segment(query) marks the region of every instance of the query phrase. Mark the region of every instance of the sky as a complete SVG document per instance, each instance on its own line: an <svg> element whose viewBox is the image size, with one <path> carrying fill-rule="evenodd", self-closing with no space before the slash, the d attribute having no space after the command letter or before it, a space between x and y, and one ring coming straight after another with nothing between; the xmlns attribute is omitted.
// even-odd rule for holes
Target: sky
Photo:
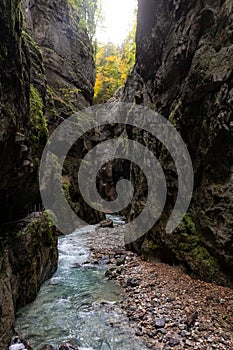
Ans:
<svg viewBox="0 0 233 350"><path fill-rule="evenodd" d="M123 42L132 26L135 17L134 12L137 5L137 0L101 0L103 13L104 17L104 28L97 28L97 34L96 32L97 41L100 42L106 43L110 41L115 44L119 45Z"/></svg>

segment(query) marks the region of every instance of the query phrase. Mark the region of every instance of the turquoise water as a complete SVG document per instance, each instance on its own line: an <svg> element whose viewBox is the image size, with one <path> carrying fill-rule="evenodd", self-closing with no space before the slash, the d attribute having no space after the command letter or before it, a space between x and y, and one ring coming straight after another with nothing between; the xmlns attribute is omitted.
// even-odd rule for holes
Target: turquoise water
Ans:
<svg viewBox="0 0 233 350"><path fill-rule="evenodd" d="M89 260L90 252L89 247L95 236L95 226L88 226L67 236L59 237L59 267L53 278L48 281L43 285L37 298L34 302L20 310L16 322L16 328L29 342L35 350L39 350L44 344L51 344L55 346L65 341L71 342L81 348L104 350L141 350L146 349L138 340L134 335L134 331L129 327L127 318L121 309L118 302L123 298L123 290L113 282L106 279L104 275L106 267L99 265L95 265L85 264L77 269L77 264L82 264ZM112 327L112 323L117 325Z"/></svg>

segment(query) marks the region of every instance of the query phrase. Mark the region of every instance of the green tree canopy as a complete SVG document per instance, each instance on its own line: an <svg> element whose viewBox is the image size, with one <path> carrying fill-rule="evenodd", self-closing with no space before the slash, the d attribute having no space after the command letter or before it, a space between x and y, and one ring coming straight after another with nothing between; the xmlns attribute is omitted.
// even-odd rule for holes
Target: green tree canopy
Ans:
<svg viewBox="0 0 233 350"><path fill-rule="evenodd" d="M84 28L86 28L89 36L92 41L96 32L97 25L100 20L102 20L102 15L101 2L98 0L69 0L72 4L72 5L76 7L78 11L80 19L80 25Z"/></svg>

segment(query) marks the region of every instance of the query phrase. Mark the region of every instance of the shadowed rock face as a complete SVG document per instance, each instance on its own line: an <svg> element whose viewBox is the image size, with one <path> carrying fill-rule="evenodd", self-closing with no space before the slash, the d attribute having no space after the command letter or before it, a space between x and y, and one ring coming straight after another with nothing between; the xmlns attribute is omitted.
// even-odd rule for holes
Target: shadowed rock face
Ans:
<svg viewBox="0 0 233 350"><path fill-rule="evenodd" d="M0 139L0 209L2 220L7 220L15 215L16 203L15 198L16 196L18 201L17 206L22 210L30 201L35 194L32 188L32 178L36 174L23 164L24 160L21 147L21 144L27 140L29 132L29 61L26 59L24 42L21 39L21 33L22 17L19 9L20 1L3 1L0 5L1 20L0 25L0 122L1 126ZM21 188L29 191L30 195L27 199ZM11 5L11 14L9 13Z"/></svg>
<svg viewBox="0 0 233 350"><path fill-rule="evenodd" d="M193 197L189 212L178 229L171 235L165 233L164 227L173 207L177 192L176 168L161 147L156 147L156 143L145 135L144 142L155 150L167 175L168 191L168 202L160 222L141 240L132 244L131 247L148 257L158 257L167 262L183 264L187 270L195 276L226 285L233 285L230 275L233 265L233 244L232 229L233 225L232 208L233 189L232 178L233 150L232 117L233 103L233 38L232 34L233 20L232 1L167 1L139 0L138 16L136 65L125 86L123 100L144 104L159 112L173 123L181 134L188 147L193 163L195 182ZM134 210L135 216L142 209L136 204L143 200L147 185L138 179L140 173L132 166L131 171L131 179L140 190L136 191Z"/></svg>
<svg viewBox="0 0 233 350"><path fill-rule="evenodd" d="M32 211L39 208L40 200L38 181L38 167L41 155L48 136L47 122L51 131L62 120L80 109L90 105L92 101L95 70L94 65L92 48L86 32L78 27L79 20L76 11L72 9L68 1L33 1L24 3L24 16L21 10L21 1L15 0L8 0L0 2L0 139L0 210L1 214L0 229L0 348L6 350L17 308L33 300L36 296L42 282L49 277L55 271L57 264L57 234L55 228L44 214L34 218L21 219ZM77 202L78 210L82 216L90 217L90 221L96 222L97 216L90 214L83 205ZM66 164L66 171L72 178L73 160L71 155ZM76 150L76 155L82 156L84 139ZM27 24L23 23L23 18L27 18ZM71 180L67 179L68 186Z"/></svg>
<svg viewBox="0 0 233 350"><path fill-rule="evenodd" d="M9 226L7 238L1 243L0 250L0 308L1 312L0 317L0 348L3 350L7 349L13 329L15 317L15 313L18 308L28 303L33 301L36 297L41 285L46 279L50 278L57 268L58 255L57 248L57 236L55 227L48 222L44 214L33 219L18 224Z"/></svg>
<svg viewBox="0 0 233 350"><path fill-rule="evenodd" d="M78 111L92 104L94 84L95 80L95 66L93 58L93 50L91 42L86 31L79 23L78 9L73 7L70 1L66 0L44 0L30 1L24 0L23 3L25 19L25 28L41 50L46 79L45 112L49 130L51 133L64 119L68 118ZM88 147L92 148L94 141L92 142L90 137L86 136L74 145L70 151L65 162L63 183L67 197L77 215L90 223L95 223L105 217L87 206L82 198L77 181L77 175L80 162ZM33 82L37 87L38 76L33 75ZM61 140L61 142L66 142L66 140Z"/></svg>

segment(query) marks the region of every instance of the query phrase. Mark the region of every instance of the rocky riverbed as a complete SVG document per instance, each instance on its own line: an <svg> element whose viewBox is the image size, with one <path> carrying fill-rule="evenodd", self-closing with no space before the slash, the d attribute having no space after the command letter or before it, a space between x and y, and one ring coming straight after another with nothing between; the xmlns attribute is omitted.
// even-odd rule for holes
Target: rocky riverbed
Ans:
<svg viewBox="0 0 233 350"><path fill-rule="evenodd" d="M114 228L97 228L95 235L96 239L92 247L92 263L109 265L105 274L106 278L113 279L123 287L125 292L125 297L121 304L122 309L126 311L131 325L135 330L136 336L141 339L148 348L156 350L163 349L201 349L205 350L220 349L233 350L233 290L198 280L194 280L177 267L170 266L157 262L144 261L135 254L124 249L124 226L118 226ZM111 320L114 327L115 320Z"/></svg>
<svg viewBox="0 0 233 350"><path fill-rule="evenodd" d="M126 227L119 218L114 218L114 227L94 227L82 236L74 234L64 237L60 243L60 261L66 259L60 267L65 270L65 285L61 284L61 271L43 286L40 294L29 313L22 310L22 315L17 322L19 333L26 337L34 349L47 350L107 349L114 350L141 350L145 349L162 350L176 349L205 350L233 350L233 290L193 279L183 272L179 267L175 267L156 262L143 261L140 257L124 248L124 236ZM81 281L86 273L90 275L82 286L82 293L88 294L87 299L81 300L82 296L73 283L79 277ZM67 315L67 304L61 309L61 304L70 299L74 300ZM44 324L47 309L49 308L48 323ZM57 290L56 295L57 300L52 297L53 289ZM30 320L35 323L31 329ZM97 275L97 279L92 276L93 272ZM71 278L76 270L75 279ZM92 336L96 332L96 341ZM56 324L57 332L53 331ZM67 287L69 291L66 299ZM58 293L61 289L61 298ZM117 297L117 288L120 289ZM38 333L36 339L34 332Z"/></svg>

